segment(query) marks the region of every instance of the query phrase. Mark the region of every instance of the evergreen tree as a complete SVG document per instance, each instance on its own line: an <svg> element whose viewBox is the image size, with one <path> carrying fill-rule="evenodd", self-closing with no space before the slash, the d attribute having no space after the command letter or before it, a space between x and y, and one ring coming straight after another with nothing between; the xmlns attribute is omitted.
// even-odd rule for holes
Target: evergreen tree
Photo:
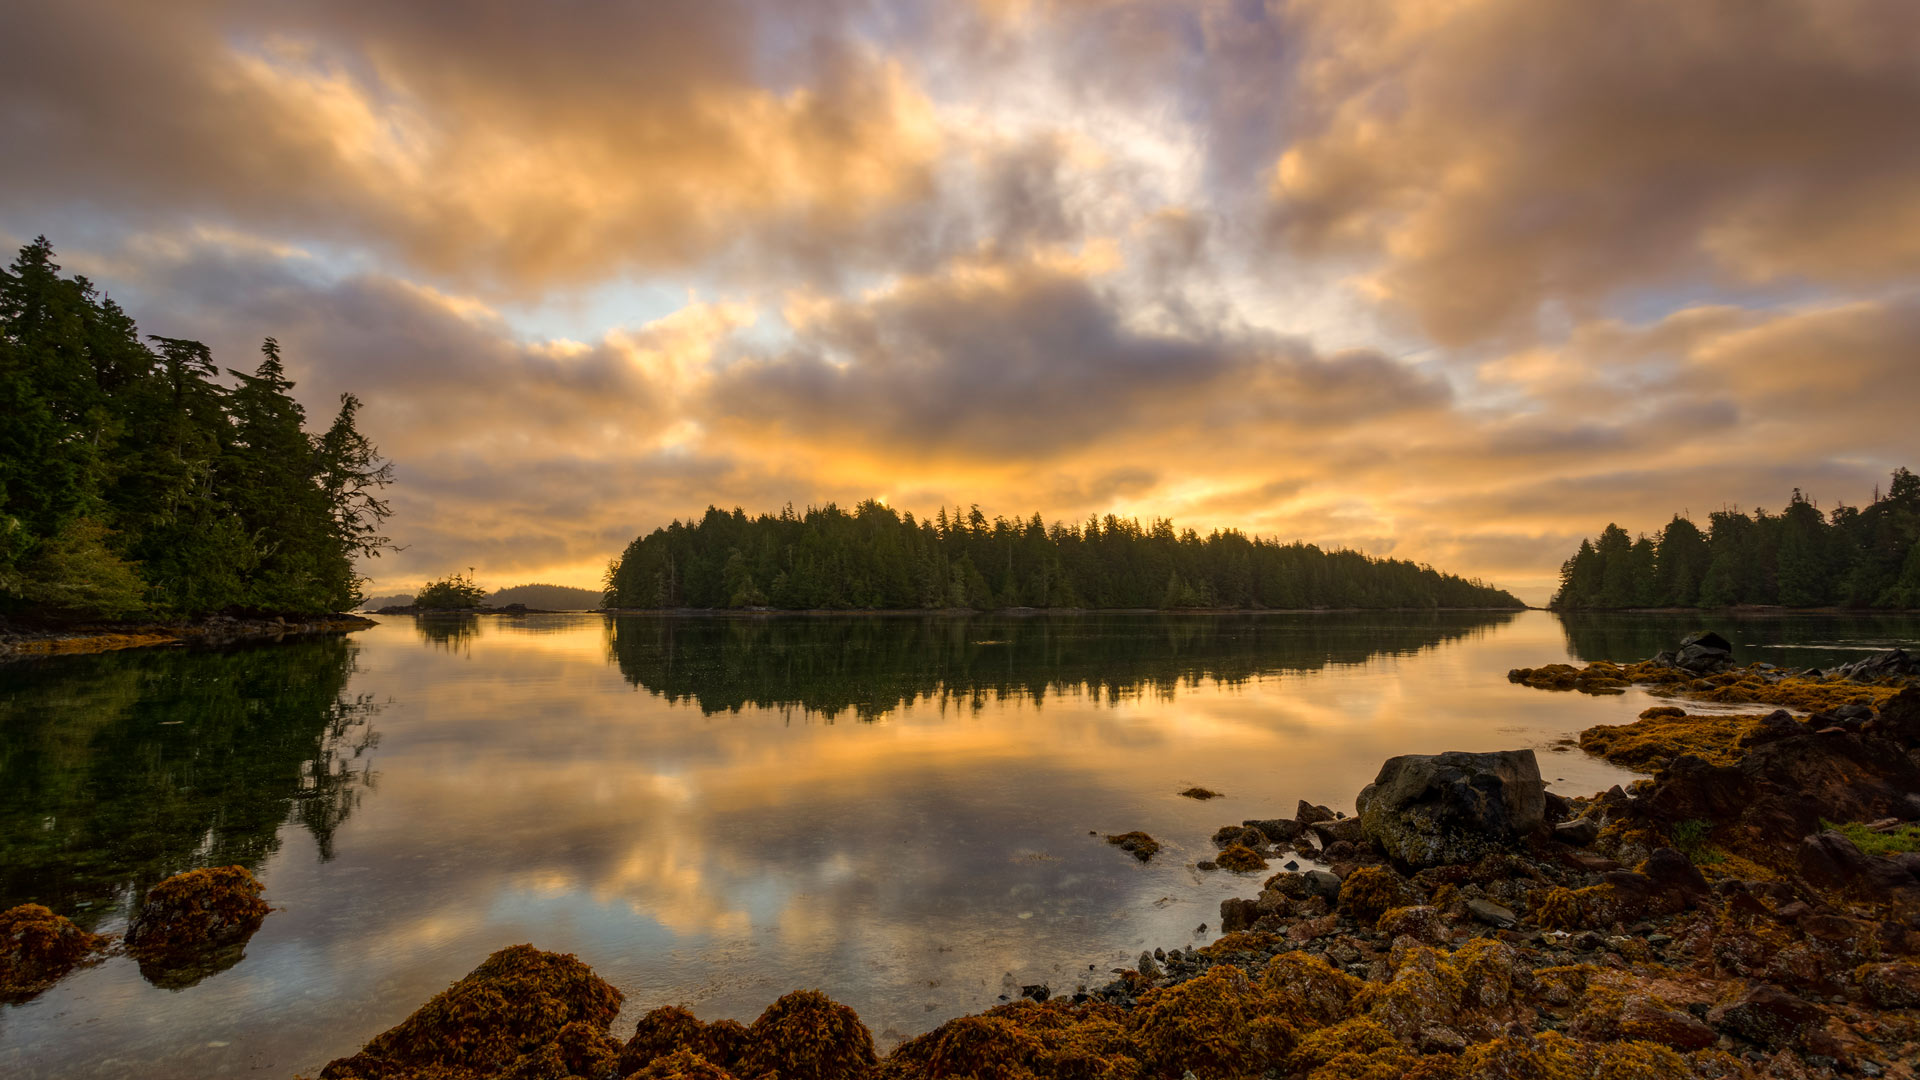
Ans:
<svg viewBox="0 0 1920 1080"><path fill-rule="evenodd" d="M189 615L234 608L295 613L347 609L358 599L354 559L375 554L385 541L377 532L389 509L375 494L392 480L391 469L354 425L359 402L348 394L330 430L310 438L274 339L267 339L262 363L253 374L231 372L238 386L223 386L206 346L185 339L141 338L132 319L82 277L63 278L43 237L26 246L0 277L0 478L0 611L57 611L72 615Z"/></svg>

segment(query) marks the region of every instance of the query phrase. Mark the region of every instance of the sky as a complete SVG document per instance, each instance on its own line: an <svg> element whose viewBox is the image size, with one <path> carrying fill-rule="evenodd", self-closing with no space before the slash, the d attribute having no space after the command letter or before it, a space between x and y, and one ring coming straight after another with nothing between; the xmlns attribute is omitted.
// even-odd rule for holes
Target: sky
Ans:
<svg viewBox="0 0 1920 1080"><path fill-rule="evenodd" d="M348 390L366 401L361 426L396 464L390 551L363 566L375 594L469 567L489 587L535 580L591 587L627 540L713 504L756 512L875 498L923 515L954 504L1063 521L1112 512L1416 559L1545 601L1570 550L1610 521L1652 532L1676 512L1783 505L1797 486L1823 507L1865 503L1893 469L1920 459L1920 6L1905 0L1249 0L1164 3L1127 0L417 1L64 0L0 5L0 242L14 248L39 235L154 334L206 340L226 367L252 368L261 338L276 336L316 426Z"/></svg>

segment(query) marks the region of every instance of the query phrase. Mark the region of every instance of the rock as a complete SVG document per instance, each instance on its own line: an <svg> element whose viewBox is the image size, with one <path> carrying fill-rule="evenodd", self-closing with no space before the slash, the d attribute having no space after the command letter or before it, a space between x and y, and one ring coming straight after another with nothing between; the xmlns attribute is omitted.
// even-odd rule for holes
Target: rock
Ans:
<svg viewBox="0 0 1920 1080"><path fill-rule="evenodd" d="M1907 747L1920 745L1920 686L1910 686L1882 704L1877 715L1864 726L1863 730L1868 734L1893 740Z"/></svg>
<svg viewBox="0 0 1920 1080"><path fill-rule="evenodd" d="M1875 715L1874 709L1869 706L1857 703L1849 703L1834 709L1832 713L1835 719L1842 721L1867 721L1873 719Z"/></svg>
<svg viewBox="0 0 1920 1080"><path fill-rule="evenodd" d="M1517 843L1544 828L1544 785L1531 749L1488 753L1451 752L1433 755L1404 755L1389 759L1359 798L1360 818L1366 837L1397 862L1416 867L1472 862L1488 853Z"/></svg>
<svg viewBox="0 0 1920 1080"><path fill-rule="evenodd" d="M578 1024L603 1036L620 1009L623 995L572 956L542 952L529 945L516 945L494 953L474 971L426 1003L398 1025L374 1037L358 1054L330 1062L319 1074L325 1080L425 1075L449 1076L502 1074L560 1040L563 1033Z"/></svg>
<svg viewBox="0 0 1920 1080"><path fill-rule="evenodd" d="M1802 1045L1808 1033L1821 1024L1822 1014L1818 1007L1803 999L1765 983L1756 983L1736 1001L1710 1010L1707 1019L1714 1027L1771 1049L1785 1049Z"/></svg>
<svg viewBox="0 0 1920 1080"><path fill-rule="evenodd" d="M784 1080L848 1080L868 1076L878 1062L870 1033L853 1009L833 1001L818 991L802 990L778 998L749 1027L750 1035L737 1076L777 1075Z"/></svg>
<svg viewBox="0 0 1920 1080"><path fill-rule="evenodd" d="M107 946L106 939L87 932L66 918L41 905L23 904L0 913L0 1002L21 1003L43 991Z"/></svg>
<svg viewBox="0 0 1920 1080"><path fill-rule="evenodd" d="M1034 984L1022 985L1020 989L1020 997L1038 1002L1045 1002L1052 996L1050 985L1044 984Z"/></svg>
<svg viewBox="0 0 1920 1080"><path fill-rule="evenodd" d="M1833 674L1860 682L1878 682L1886 679L1907 678L1920 674L1920 659L1900 648L1894 648L1835 668Z"/></svg>
<svg viewBox="0 0 1920 1080"><path fill-rule="evenodd" d="M1327 807L1311 804L1304 800L1299 800L1296 815L1297 821L1302 827L1322 822L1328 822L1336 820L1334 812Z"/></svg>
<svg viewBox="0 0 1920 1080"><path fill-rule="evenodd" d="M1855 973L1866 997L1879 1007L1889 1009L1907 1009L1920 1008L1920 965L1910 961L1864 965Z"/></svg>
<svg viewBox="0 0 1920 1080"><path fill-rule="evenodd" d="M1315 895L1332 902L1338 897L1342 884L1341 879L1331 873L1321 870L1311 870L1298 877L1303 878L1309 887L1311 895Z"/></svg>
<svg viewBox="0 0 1920 1080"><path fill-rule="evenodd" d="M1157 961L1152 953L1143 951L1138 958L1136 968L1139 974L1149 979L1158 979L1162 974Z"/></svg>
<svg viewBox="0 0 1920 1080"><path fill-rule="evenodd" d="M243 958L245 945L273 909L261 899L261 885L246 868L237 865L193 870L165 879L148 892L141 906L130 918L126 938L127 951L138 962L142 975L158 987L181 990L236 964Z"/></svg>
<svg viewBox="0 0 1920 1080"><path fill-rule="evenodd" d="M1268 837L1262 830L1248 826L1224 826L1213 834L1212 839L1215 846L1223 849L1236 845L1257 849L1265 846L1268 842Z"/></svg>
<svg viewBox="0 0 1920 1080"><path fill-rule="evenodd" d="M1231 933L1250 928L1262 913L1259 903L1254 900L1239 898L1229 898L1222 901L1220 907L1221 929L1223 933Z"/></svg>
<svg viewBox="0 0 1920 1080"><path fill-rule="evenodd" d="M1674 660L1674 666L1696 674L1707 674L1723 670L1731 665L1732 653L1731 643L1716 633L1702 632L1684 637Z"/></svg>
<svg viewBox="0 0 1920 1080"><path fill-rule="evenodd" d="M1256 828L1266 835L1268 841L1274 844L1283 844L1291 842L1300 836L1305 827L1298 821L1290 819L1251 819L1242 822L1242 826Z"/></svg>
<svg viewBox="0 0 1920 1080"><path fill-rule="evenodd" d="M1510 929L1518 924L1518 919L1514 912L1504 906L1485 899L1476 898L1466 901L1467 912L1477 921L1501 929Z"/></svg>
<svg viewBox="0 0 1920 1080"><path fill-rule="evenodd" d="M1109 835L1105 838L1107 843L1115 845L1128 852L1141 862L1148 862L1160 847L1159 843L1147 833L1137 830L1121 834Z"/></svg>
<svg viewBox="0 0 1920 1080"><path fill-rule="evenodd" d="M1621 1037L1658 1043L1683 1051L1701 1050L1714 1045L1719 1037L1712 1028L1686 1012L1662 1008L1643 997L1629 998L1620 1011L1619 1024Z"/></svg>
<svg viewBox="0 0 1920 1080"><path fill-rule="evenodd" d="M1448 930L1439 908L1426 905L1396 907L1383 913L1376 922L1375 929L1390 939L1406 936L1423 943L1437 946L1445 944L1448 939Z"/></svg>
<svg viewBox="0 0 1920 1080"><path fill-rule="evenodd" d="M1755 746L1806 733L1806 728L1786 710L1776 710L1762 718L1755 729L1740 737L1738 745L1744 747Z"/></svg>
<svg viewBox="0 0 1920 1080"><path fill-rule="evenodd" d="M1825 831L1803 838L1796 851L1800 875L1817 888L1836 890L1852 887L1863 887L1876 891L1913 888L1913 876L1902 866L1890 860L1868 856L1842 833Z"/></svg>
<svg viewBox="0 0 1920 1080"><path fill-rule="evenodd" d="M1328 914L1322 916L1301 920L1287 930L1286 937L1289 941L1298 943L1312 941L1337 931L1339 924L1339 916L1335 914Z"/></svg>
<svg viewBox="0 0 1920 1080"><path fill-rule="evenodd" d="M1687 906L1700 899L1711 895L1711 889L1704 877L1687 857L1672 848L1656 848L1651 853L1645 865L1644 873L1658 891L1677 894L1685 898Z"/></svg>
<svg viewBox="0 0 1920 1080"><path fill-rule="evenodd" d="M1553 828L1553 839L1577 848L1589 846L1597 839L1601 830L1601 823L1593 817L1584 817L1562 822Z"/></svg>
<svg viewBox="0 0 1920 1080"><path fill-rule="evenodd" d="M1234 844L1222 850L1215 861L1219 868L1239 873L1253 872L1265 869L1268 864L1265 858L1256 851L1240 844Z"/></svg>
<svg viewBox="0 0 1920 1080"><path fill-rule="evenodd" d="M1318 839L1323 849L1330 849L1338 843L1358 844L1364 842L1365 835L1358 817L1326 822L1321 822L1308 826L1308 831Z"/></svg>

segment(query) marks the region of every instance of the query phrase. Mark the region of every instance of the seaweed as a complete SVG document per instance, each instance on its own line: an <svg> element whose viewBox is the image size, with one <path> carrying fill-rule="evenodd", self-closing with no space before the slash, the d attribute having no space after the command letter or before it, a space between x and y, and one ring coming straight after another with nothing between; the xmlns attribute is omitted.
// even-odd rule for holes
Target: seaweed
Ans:
<svg viewBox="0 0 1920 1080"><path fill-rule="evenodd" d="M1148 862L1160 849L1160 844L1145 832L1135 831L1106 836L1106 842L1115 845L1132 854L1141 862Z"/></svg>
<svg viewBox="0 0 1920 1080"><path fill-rule="evenodd" d="M740 1072L751 1077L773 1072L783 1080L858 1080L869 1075L878 1061L870 1033L853 1009L837 1003L815 989L787 993L768 1007L748 1028L749 1038L741 1058Z"/></svg>
<svg viewBox="0 0 1920 1080"><path fill-rule="evenodd" d="M0 1001L18 1004L38 994L107 948L107 938L89 933L66 918L39 904L23 904L0 913Z"/></svg>

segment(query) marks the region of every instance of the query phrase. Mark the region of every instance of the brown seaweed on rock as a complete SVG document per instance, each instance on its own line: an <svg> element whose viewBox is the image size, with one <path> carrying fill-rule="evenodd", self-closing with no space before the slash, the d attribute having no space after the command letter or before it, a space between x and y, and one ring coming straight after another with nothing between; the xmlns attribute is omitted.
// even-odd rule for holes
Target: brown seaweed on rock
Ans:
<svg viewBox="0 0 1920 1080"><path fill-rule="evenodd" d="M622 994L570 954L547 953L525 944L498 950L473 971L392 1028L375 1037L357 1054L331 1062L321 1071L322 1080L478 1080L503 1074L538 1075L547 1078L578 1076L599 1080L600 1075L553 1070L579 1065L612 1064L621 1047L605 1034L622 1003Z"/></svg>
<svg viewBox="0 0 1920 1080"><path fill-rule="evenodd" d="M107 939L84 930L66 918L39 904L23 904L0 913L0 1002L21 1003L51 987L54 983L107 948Z"/></svg>
<svg viewBox="0 0 1920 1080"><path fill-rule="evenodd" d="M239 963L246 944L272 909L261 897L262 886L246 868L237 865L196 869L169 877L151 889L130 921L126 937L127 951L135 958L144 977L158 987L180 990Z"/></svg>

